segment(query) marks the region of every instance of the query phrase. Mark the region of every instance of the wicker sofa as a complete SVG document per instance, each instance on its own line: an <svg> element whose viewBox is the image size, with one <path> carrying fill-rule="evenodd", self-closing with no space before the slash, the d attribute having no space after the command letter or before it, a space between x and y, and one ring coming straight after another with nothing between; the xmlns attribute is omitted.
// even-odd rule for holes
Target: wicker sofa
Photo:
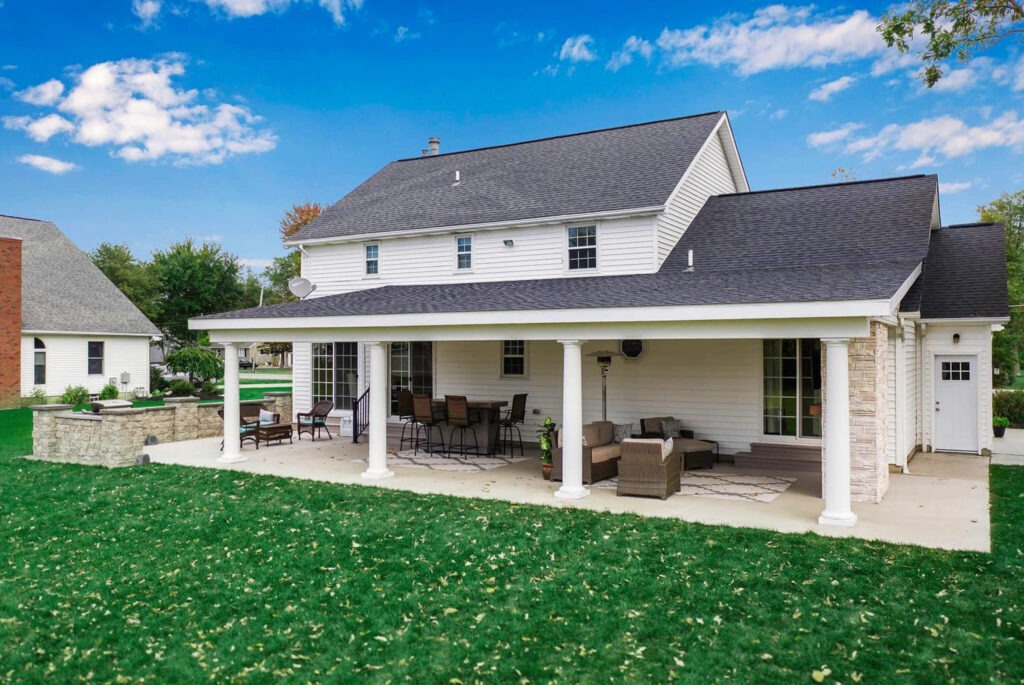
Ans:
<svg viewBox="0 0 1024 685"><path fill-rule="evenodd" d="M617 489L617 495L644 496L652 496L665 499L680 490L681 478L681 458L683 453L680 448L674 447L671 453L664 455L664 441L657 438L651 439L626 439L621 444L622 456L620 460Z"/></svg>
<svg viewBox="0 0 1024 685"><path fill-rule="evenodd" d="M616 476L618 472L618 464L621 454L621 445L614 442L614 425L611 421L589 423L582 427L584 440L583 455L583 482L588 484ZM552 451L552 467L551 480L562 481L562 438L561 431L556 431L554 438L555 446Z"/></svg>
<svg viewBox="0 0 1024 685"><path fill-rule="evenodd" d="M674 450L682 453L683 469L688 470L713 468L715 457L715 445L709 442L695 439L693 431L687 430L680 430L677 435L667 435L663 428L663 422L676 420L672 417L654 417L641 419L641 438L657 438L664 439L672 436L674 443Z"/></svg>

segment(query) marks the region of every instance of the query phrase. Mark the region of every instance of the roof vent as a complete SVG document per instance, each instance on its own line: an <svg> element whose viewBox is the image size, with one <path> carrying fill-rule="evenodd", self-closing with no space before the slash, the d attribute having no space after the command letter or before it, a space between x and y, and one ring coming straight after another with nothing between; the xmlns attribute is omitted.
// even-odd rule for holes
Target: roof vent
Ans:
<svg viewBox="0 0 1024 685"><path fill-rule="evenodd" d="M461 182L460 171L456 170L455 173L455 179L453 184L451 185L456 186L460 185Z"/></svg>
<svg viewBox="0 0 1024 685"><path fill-rule="evenodd" d="M429 138L428 143L429 152L429 156L434 156L439 154L440 141L439 137L434 136Z"/></svg>
<svg viewBox="0 0 1024 685"><path fill-rule="evenodd" d="M688 249L688 264L687 271L690 272L694 271L694 253L693 249Z"/></svg>

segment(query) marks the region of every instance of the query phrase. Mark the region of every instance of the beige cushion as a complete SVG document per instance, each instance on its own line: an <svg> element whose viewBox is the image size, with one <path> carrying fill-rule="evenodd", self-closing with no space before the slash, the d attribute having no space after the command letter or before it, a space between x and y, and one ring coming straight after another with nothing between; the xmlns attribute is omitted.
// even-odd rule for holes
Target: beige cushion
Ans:
<svg viewBox="0 0 1024 685"><path fill-rule="evenodd" d="M699 452L713 451L713 445L707 442L695 439L681 438L674 439L674 450L683 452L685 454Z"/></svg>
<svg viewBox="0 0 1024 685"><path fill-rule="evenodd" d="M597 429L597 443L591 443L592 448L594 446L606 445L614 442L614 436L615 432L614 423L609 421L600 421L593 424Z"/></svg>
<svg viewBox="0 0 1024 685"><path fill-rule="evenodd" d="M627 449L630 444L650 444L657 445L661 451L662 462L664 462L666 458L670 453L666 451L666 441L658 438L630 438L622 442L620 446L624 449Z"/></svg>
<svg viewBox="0 0 1024 685"><path fill-rule="evenodd" d="M643 424L645 431L664 434L664 429L662 425L663 421L673 420L673 417L653 417L644 419Z"/></svg>
<svg viewBox="0 0 1024 685"><path fill-rule="evenodd" d="M591 449L591 463L600 463L621 457L621 444L611 443L611 444L595 447Z"/></svg>

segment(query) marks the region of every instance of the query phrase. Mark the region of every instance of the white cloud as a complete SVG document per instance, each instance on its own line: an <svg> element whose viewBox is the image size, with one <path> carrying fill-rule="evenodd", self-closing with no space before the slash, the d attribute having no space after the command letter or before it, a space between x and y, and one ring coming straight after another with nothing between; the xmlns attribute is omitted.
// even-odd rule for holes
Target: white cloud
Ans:
<svg viewBox="0 0 1024 685"><path fill-rule="evenodd" d="M273 264L273 259L255 258L240 258L238 261L241 266L262 270L267 268Z"/></svg>
<svg viewBox="0 0 1024 685"><path fill-rule="evenodd" d="M972 182L950 182L946 183L940 182L939 187L940 193L945 194L953 194L968 189L972 186Z"/></svg>
<svg viewBox="0 0 1024 685"><path fill-rule="evenodd" d="M845 17L812 15L813 7L789 7L782 5L773 5L756 10L752 17L746 19L734 14L726 15L709 26L703 25L687 29L664 29L656 43L664 53L666 63L671 66L683 66L696 63L718 66L731 65L739 74L748 75L772 69L808 66L817 67L859 59L883 53L885 45L876 29L879 20L861 9Z"/></svg>
<svg viewBox="0 0 1024 685"><path fill-rule="evenodd" d="M815 147L820 147L834 144L847 138L855 131L863 128L863 124L855 123L847 123L836 129L812 133L807 136L807 141L810 146Z"/></svg>
<svg viewBox="0 0 1024 685"><path fill-rule="evenodd" d="M773 120L779 120L785 117L789 113L787 109L781 108L771 113L769 118Z"/></svg>
<svg viewBox="0 0 1024 685"><path fill-rule="evenodd" d="M213 243L217 243L222 242L222 236L219 234L210 234L202 236L201 241L205 243L209 242Z"/></svg>
<svg viewBox="0 0 1024 685"><path fill-rule="evenodd" d="M72 141L88 146L111 146L113 155L129 161L168 159L180 164L217 164L232 155L267 152L276 146L276 137L271 131L258 127L260 119L245 106L225 103L200 103L198 90L178 89L172 81L185 73L185 58L180 55L168 55L158 59L129 59L93 65L80 74L68 94L54 104L64 117L54 113L35 120L25 117L4 119L5 127L25 130L34 140L45 140L57 133L68 133Z"/></svg>
<svg viewBox="0 0 1024 685"><path fill-rule="evenodd" d="M46 172L58 175L64 174L79 168L76 164L45 156L30 154L26 154L17 158L17 161Z"/></svg>
<svg viewBox="0 0 1024 685"><path fill-rule="evenodd" d="M16 86L15 82L9 78L0 76L0 90L13 90Z"/></svg>
<svg viewBox="0 0 1024 685"><path fill-rule="evenodd" d="M920 157L909 166L918 167L935 163L936 157L940 155L948 159L961 157L983 149L997 147L1024 148L1024 120L1020 119L1015 111L1008 111L995 118L973 127L957 117L947 115L925 119L907 125L891 124L885 126L873 135L847 140L844 150L848 153L862 155L866 162L889 152L916 152Z"/></svg>
<svg viewBox="0 0 1024 685"><path fill-rule="evenodd" d="M856 80L855 77L847 75L823 84L811 92L808 97L812 100L822 102L827 102L834 94L850 88Z"/></svg>
<svg viewBox="0 0 1024 685"><path fill-rule="evenodd" d="M654 46L647 40L634 36L630 36L625 42L622 48L614 53L606 65L606 68L614 72L632 63L635 54L642 56L645 60L650 61L654 51Z"/></svg>
<svg viewBox="0 0 1024 685"><path fill-rule="evenodd" d="M978 85L981 75L971 68L962 68L949 71L929 90L933 92L954 92L959 93L970 89Z"/></svg>
<svg viewBox="0 0 1024 685"><path fill-rule="evenodd" d="M407 26L399 26L394 36L394 40L396 43L419 38L421 34L412 32Z"/></svg>
<svg viewBox="0 0 1024 685"><path fill-rule="evenodd" d="M871 75L877 77L895 71L909 68L920 63L917 55L911 52L901 54L894 49L890 49L879 59L873 63L871 70Z"/></svg>
<svg viewBox="0 0 1024 685"><path fill-rule="evenodd" d="M50 114L34 120L30 116L8 117L3 118L4 128L12 130L24 130L31 139L40 142L45 142L58 133L66 133L74 130L74 126L68 120L57 114Z"/></svg>
<svg viewBox="0 0 1024 685"><path fill-rule="evenodd" d="M64 91L64 84L60 81L56 79L52 79L43 83L15 93L15 97L20 100L27 103L39 106L47 106L55 104Z"/></svg>
<svg viewBox="0 0 1024 685"><path fill-rule="evenodd" d="M575 62L588 61L595 61L597 57L592 47L594 40L589 34L582 34L580 35L567 38L560 49L559 59L563 61Z"/></svg>
<svg viewBox="0 0 1024 685"><path fill-rule="evenodd" d="M300 0L202 0L211 10L218 11L232 18L244 18L262 15L273 12L282 12L293 4L297 4ZM317 0L317 4L330 13L335 24L340 25L345 24L345 13L350 9L357 9L361 7L363 0Z"/></svg>
<svg viewBox="0 0 1024 685"><path fill-rule="evenodd" d="M132 12L140 19L142 28L147 28L153 25L161 10L162 5L161 0L133 0L132 5Z"/></svg>

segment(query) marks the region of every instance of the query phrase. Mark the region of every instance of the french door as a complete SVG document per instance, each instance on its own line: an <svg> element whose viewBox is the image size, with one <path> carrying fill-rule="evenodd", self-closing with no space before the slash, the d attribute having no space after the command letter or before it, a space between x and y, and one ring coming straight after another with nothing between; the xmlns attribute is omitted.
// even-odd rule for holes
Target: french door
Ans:
<svg viewBox="0 0 1024 685"><path fill-rule="evenodd" d="M398 415L397 395L399 390L406 389L410 390L415 394L433 394L433 351L431 342L393 342L390 346L390 410L392 415Z"/></svg>

